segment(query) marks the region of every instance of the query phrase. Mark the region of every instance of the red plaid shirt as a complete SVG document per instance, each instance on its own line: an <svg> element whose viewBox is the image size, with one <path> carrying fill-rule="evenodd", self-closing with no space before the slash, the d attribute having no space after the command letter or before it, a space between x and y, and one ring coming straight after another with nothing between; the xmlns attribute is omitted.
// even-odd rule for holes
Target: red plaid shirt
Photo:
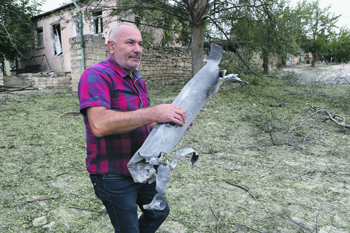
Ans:
<svg viewBox="0 0 350 233"><path fill-rule="evenodd" d="M80 111L83 115L86 131L86 148L87 152L86 163L87 169L90 174L99 174L114 173L126 175L130 175L127 168L127 164L136 151L140 148L148 135L150 130L149 126L142 127L128 133L112 135L103 137L95 137L91 130L86 113L86 108L97 106L102 106L117 111L131 111L141 108L145 108L149 106L150 102L146 85L138 71L134 70L134 77L131 79L127 72L121 67L110 57L107 60L92 66L85 71L81 77L78 87L78 96L80 103Z"/></svg>

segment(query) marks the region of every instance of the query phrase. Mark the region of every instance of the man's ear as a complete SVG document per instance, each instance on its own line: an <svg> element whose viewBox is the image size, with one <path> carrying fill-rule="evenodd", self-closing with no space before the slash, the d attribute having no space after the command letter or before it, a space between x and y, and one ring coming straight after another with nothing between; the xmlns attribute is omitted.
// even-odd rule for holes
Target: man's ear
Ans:
<svg viewBox="0 0 350 233"><path fill-rule="evenodd" d="M113 54L114 52L114 46L115 46L113 41L108 40L107 43L110 53Z"/></svg>

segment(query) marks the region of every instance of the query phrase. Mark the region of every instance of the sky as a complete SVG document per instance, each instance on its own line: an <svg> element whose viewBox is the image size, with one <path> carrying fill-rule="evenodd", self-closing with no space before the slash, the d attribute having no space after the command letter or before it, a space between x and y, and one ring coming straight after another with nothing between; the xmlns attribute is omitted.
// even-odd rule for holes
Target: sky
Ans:
<svg viewBox="0 0 350 233"><path fill-rule="evenodd" d="M350 30L350 0L319 0L321 9L322 8L324 8L330 5L331 5L331 9L329 11L338 15L342 14L342 15L339 19L337 25L339 27L343 26L347 26ZM59 7L64 3L67 3L72 1L70 0L46 0L46 2L41 8L43 12L49 11ZM297 2L297 0L289 0L293 3Z"/></svg>
<svg viewBox="0 0 350 233"><path fill-rule="evenodd" d="M61 6L63 5L61 4L72 2L71 0L46 0L46 1L41 8L42 12L46 12L57 8Z"/></svg>
<svg viewBox="0 0 350 233"><path fill-rule="evenodd" d="M320 8L325 8L329 6L331 6L331 7L328 12L335 13L335 15L342 15L338 20L337 25L340 29L341 26L347 26L350 30L350 0L319 0ZM289 0L293 3L291 4L298 2L298 0Z"/></svg>

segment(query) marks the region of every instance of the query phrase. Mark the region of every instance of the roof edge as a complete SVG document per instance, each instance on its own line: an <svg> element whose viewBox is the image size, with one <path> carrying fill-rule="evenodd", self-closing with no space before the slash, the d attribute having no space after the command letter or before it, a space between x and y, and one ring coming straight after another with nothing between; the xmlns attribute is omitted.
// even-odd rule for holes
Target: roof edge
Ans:
<svg viewBox="0 0 350 233"><path fill-rule="evenodd" d="M62 10L71 6L75 4L72 3L67 3L67 4L62 6L46 12L38 14L38 15L32 17L31 19L33 20L41 18L56 12Z"/></svg>

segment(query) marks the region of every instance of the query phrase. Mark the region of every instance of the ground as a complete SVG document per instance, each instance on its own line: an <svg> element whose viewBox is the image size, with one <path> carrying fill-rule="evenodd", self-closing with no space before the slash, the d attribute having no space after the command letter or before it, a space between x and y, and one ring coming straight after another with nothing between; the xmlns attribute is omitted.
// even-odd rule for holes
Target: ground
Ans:
<svg viewBox="0 0 350 233"><path fill-rule="evenodd" d="M349 80L350 78L350 63L344 64L328 65L320 63L315 67L317 68L313 68L309 65L306 65L306 64L294 66L284 67L283 70L286 71L293 71L300 74L303 74L303 77L299 80L304 83L308 83L318 81L326 83L330 83L340 81L345 81L343 80L339 80L340 77L348 77Z"/></svg>
<svg viewBox="0 0 350 233"><path fill-rule="evenodd" d="M325 110L348 119L350 115L349 108L350 85L345 81L349 66L332 66L326 71L320 64L315 70L307 67L292 68L294 72L282 71L262 79L251 76L243 76L250 84L234 86L228 84L201 109L193 126L182 138L170 156L177 150L189 146L201 154L195 168L191 169L189 156L180 159L176 167L170 171L166 196L172 211L158 233L228 232L350 232L350 168L349 129L328 120L326 114L314 114L318 110ZM112 227L102 204L95 196L85 168L85 132L81 114L69 114L59 117L63 112L78 111L79 105L76 96L72 95L70 89L43 89L43 90L0 93L0 232L113 232ZM183 85L156 86L149 85L151 103L157 104L156 99L170 99L178 94ZM33 227L33 220L45 216L47 223L42 226ZM330 77L334 73L339 75Z"/></svg>

